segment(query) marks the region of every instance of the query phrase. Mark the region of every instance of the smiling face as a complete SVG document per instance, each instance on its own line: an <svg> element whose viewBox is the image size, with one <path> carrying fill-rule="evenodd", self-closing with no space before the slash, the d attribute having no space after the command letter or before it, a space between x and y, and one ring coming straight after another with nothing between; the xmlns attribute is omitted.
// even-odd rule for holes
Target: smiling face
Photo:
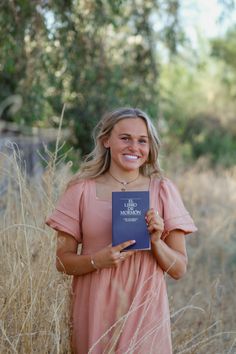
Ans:
<svg viewBox="0 0 236 354"><path fill-rule="evenodd" d="M111 163L110 164L110 171L114 173L117 177L125 173L135 172L145 163L148 158L149 154L149 141L147 129L146 125L143 119L139 118L125 118L116 123L110 134L109 138L105 140L104 145L106 148L110 148Z"/></svg>

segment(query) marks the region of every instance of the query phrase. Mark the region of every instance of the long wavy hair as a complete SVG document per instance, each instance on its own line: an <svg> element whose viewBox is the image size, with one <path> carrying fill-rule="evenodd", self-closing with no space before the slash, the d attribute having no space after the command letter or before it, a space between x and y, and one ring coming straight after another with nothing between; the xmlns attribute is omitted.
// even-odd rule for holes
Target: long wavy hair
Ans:
<svg viewBox="0 0 236 354"><path fill-rule="evenodd" d="M73 184L82 179L93 179L103 174L109 170L111 160L110 149L104 147L104 141L108 139L116 123L123 119L131 119L140 118L145 122L147 129L150 149L148 159L140 168L140 172L145 176L150 176L154 174L160 176L161 172L158 157L160 146L160 141L158 137L157 132L153 124L147 114L139 109L124 107L112 111L105 114L93 130L94 148L91 153L87 155L81 164L78 172L69 183L69 185Z"/></svg>

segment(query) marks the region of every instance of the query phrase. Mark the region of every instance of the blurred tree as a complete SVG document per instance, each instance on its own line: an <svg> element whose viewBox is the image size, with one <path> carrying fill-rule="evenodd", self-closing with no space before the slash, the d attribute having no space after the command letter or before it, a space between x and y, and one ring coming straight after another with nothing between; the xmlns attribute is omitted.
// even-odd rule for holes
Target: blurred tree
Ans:
<svg viewBox="0 0 236 354"><path fill-rule="evenodd" d="M21 94L24 103L19 114L11 116L6 108L3 112L1 118L17 121L33 122L43 116L45 112L44 93L47 83L47 77L40 58L47 37L47 33L43 17L36 2L30 2L22 0L1 2L0 7L0 73L1 77L0 84L0 103L10 95Z"/></svg>
<svg viewBox="0 0 236 354"><path fill-rule="evenodd" d="M162 66L160 78L160 106L161 118L159 124L164 142L166 155L175 158L176 154L183 157L185 161L194 161L203 156L207 156L207 160L213 166L220 164L228 167L235 164L236 136L235 111L236 107L233 91L222 81L228 72L227 76L235 85L235 77L232 73L229 76L229 68L213 58L202 49L202 52L198 49L198 57L194 56L194 52L185 54Z"/></svg>
<svg viewBox="0 0 236 354"><path fill-rule="evenodd" d="M191 150L194 160L202 156L208 156L209 160L213 165L220 164L228 167L235 164L236 138L236 134L226 129L221 123L219 117L215 117L202 113L192 117L186 125L184 132L182 136L182 141L187 142L191 145Z"/></svg>
<svg viewBox="0 0 236 354"><path fill-rule="evenodd" d="M64 124L73 128L74 133L72 137L73 144L85 155L91 148L91 130L105 111L120 106L137 106L145 110L155 119L159 116L159 124L168 152L174 153L178 149L184 156L196 158L205 154L211 155L214 161L222 160L220 152L225 151L221 145L220 150L215 147L219 138L212 127L217 119L219 131L226 137L221 142L227 149L227 155L234 149L233 141L235 134L231 123L235 117L235 101L236 89L235 80L236 31L233 27L224 38L218 38L212 41L213 58L199 50L194 52L189 42L187 49L181 21L181 10L182 2L178 0L97 0L60 0L56 1L46 0L29 1L25 0L0 1L0 110L1 118L26 124L48 126L57 125L64 103L66 103ZM235 0L218 0L222 5L223 15L232 11ZM15 100L17 109L21 104L20 96L23 101L21 109L13 111L6 108ZM215 58L219 59L223 65L216 63ZM203 131L199 133L200 125Z"/></svg>
<svg viewBox="0 0 236 354"><path fill-rule="evenodd" d="M233 100L236 98L236 59L235 61L236 55L236 25L227 31L224 37L218 38L213 39L211 43L212 47L212 56L213 56L225 64L224 68L224 72L222 74L222 83L228 87L228 92Z"/></svg>
<svg viewBox="0 0 236 354"><path fill-rule="evenodd" d="M178 20L179 8L179 0L169 0L165 2L156 0L120 0L116 1L106 0L93 1L89 0L60 0L56 2L48 0L39 0L32 2L21 0L13 0L0 5L1 45L0 57L1 61L0 74L2 78L0 96L1 101L9 95L19 93L23 98L23 105L20 111L12 117L4 110L3 118L31 124L45 124L50 117L50 124L55 122L61 111L63 103L67 104L64 124L73 122L77 146L85 153L90 150L91 142L90 135L91 129L103 113L108 109L125 105L141 107L156 119L158 108L158 87L159 67L156 47L158 42L164 43L170 51L176 54L181 30ZM161 24L155 32L152 25L157 22Z"/></svg>

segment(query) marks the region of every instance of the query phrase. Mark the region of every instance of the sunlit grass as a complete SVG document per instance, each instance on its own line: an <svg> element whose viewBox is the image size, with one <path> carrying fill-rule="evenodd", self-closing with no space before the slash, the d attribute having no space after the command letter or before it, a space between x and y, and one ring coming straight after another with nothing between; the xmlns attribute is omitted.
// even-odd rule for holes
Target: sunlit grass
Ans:
<svg viewBox="0 0 236 354"><path fill-rule="evenodd" d="M236 302L234 292L236 284L235 272L236 266L236 169L234 168L229 171L200 171L193 169L183 175L177 175L177 181L186 202L193 215L199 230L195 235L190 236L187 242L188 247L189 263L188 272L183 280L177 282L169 281L169 292L172 314L186 305L190 304L200 307L202 311L188 310L173 318L172 325L175 353L236 353L236 319L232 312Z"/></svg>
<svg viewBox="0 0 236 354"><path fill-rule="evenodd" d="M2 187L0 209L0 288L0 353L70 353L69 315L70 281L69 277L58 274L55 268L55 233L45 226L44 222L69 177L68 166L57 166L59 145L57 145L57 155L50 156L50 163L41 180L37 179L27 179L19 168L17 150L11 158L1 154L0 162ZM170 302L174 353L234 353L236 349L236 320L234 314L236 303L234 292L235 287L236 253L236 170L214 172L192 169L187 172L176 172L172 177L178 185L187 206L194 218L199 230L196 234L189 237L187 242L189 258L188 272L182 280L174 281L168 278L168 290Z"/></svg>

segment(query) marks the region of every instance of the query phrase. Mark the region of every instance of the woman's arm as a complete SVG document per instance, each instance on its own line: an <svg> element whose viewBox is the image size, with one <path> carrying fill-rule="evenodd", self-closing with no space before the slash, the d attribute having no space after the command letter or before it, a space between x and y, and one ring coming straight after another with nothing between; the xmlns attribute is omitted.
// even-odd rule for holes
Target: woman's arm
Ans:
<svg viewBox="0 0 236 354"><path fill-rule="evenodd" d="M65 273L69 275L83 275L94 271L97 269L107 268L112 267L116 267L128 257L132 255L134 251L128 251L121 253L122 250L127 247L136 242L132 240L123 243L114 247L109 246L96 253L92 255L77 255L77 250L78 244L76 240L70 235L66 233L62 232L58 232L57 242L56 259L56 267L59 272ZM91 259L93 260L94 264L92 264Z"/></svg>
<svg viewBox="0 0 236 354"><path fill-rule="evenodd" d="M180 230L175 230L171 231L164 241L161 238L164 228L164 224L163 220L157 213L154 209L150 209L147 214L147 219L146 217L149 232L151 236L151 245L153 254L157 261L160 267L166 272L174 279L179 279L185 274L187 267L187 254L185 240L184 232Z"/></svg>
<svg viewBox="0 0 236 354"><path fill-rule="evenodd" d="M152 251L160 267L166 272L174 279L179 279L186 273L187 265L187 255L185 243L185 238L184 233L180 230L173 230L169 234L164 241L160 239L157 241L151 241Z"/></svg>

